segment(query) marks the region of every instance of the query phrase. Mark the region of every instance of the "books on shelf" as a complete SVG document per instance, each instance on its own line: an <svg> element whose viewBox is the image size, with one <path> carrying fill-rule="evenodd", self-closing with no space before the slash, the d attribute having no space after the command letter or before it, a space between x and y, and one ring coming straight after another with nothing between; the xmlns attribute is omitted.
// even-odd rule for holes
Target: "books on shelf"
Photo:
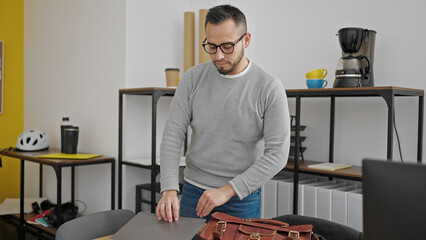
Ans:
<svg viewBox="0 0 426 240"><path fill-rule="evenodd" d="M323 170L333 171L343 169L352 167L352 165L351 164L335 163L320 163L318 164L314 164L308 165L308 168L314 169Z"/></svg>

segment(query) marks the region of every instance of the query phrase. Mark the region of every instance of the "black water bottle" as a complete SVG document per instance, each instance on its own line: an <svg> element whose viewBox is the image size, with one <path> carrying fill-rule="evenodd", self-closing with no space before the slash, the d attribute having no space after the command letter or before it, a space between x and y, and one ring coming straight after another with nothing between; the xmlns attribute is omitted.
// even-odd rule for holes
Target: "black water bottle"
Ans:
<svg viewBox="0 0 426 240"><path fill-rule="evenodd" d="M66 128L71 127L72 127L71 123L69 121L69 117L64 117L62 118L61 127L61 153L64 153L65 151L64 142L65 144L64 137L64 133Z"/></svg>

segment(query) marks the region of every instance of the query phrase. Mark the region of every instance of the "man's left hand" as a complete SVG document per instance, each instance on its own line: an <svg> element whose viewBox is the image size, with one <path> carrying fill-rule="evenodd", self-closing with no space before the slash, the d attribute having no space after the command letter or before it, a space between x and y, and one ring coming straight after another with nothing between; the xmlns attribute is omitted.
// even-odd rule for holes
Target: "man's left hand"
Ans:
<svg viewBox="0 0 426 240"><path fill-rule="evenodd" d="M235 192L231 186L231 185L227 184L227 185L221 188L217 189L210 189L205 191L202 195L199 200L196 208L197 212L197 216L201 218L208 215L215 207L220 206L224 204L230 200L235 194L236 196Z"/></svg>

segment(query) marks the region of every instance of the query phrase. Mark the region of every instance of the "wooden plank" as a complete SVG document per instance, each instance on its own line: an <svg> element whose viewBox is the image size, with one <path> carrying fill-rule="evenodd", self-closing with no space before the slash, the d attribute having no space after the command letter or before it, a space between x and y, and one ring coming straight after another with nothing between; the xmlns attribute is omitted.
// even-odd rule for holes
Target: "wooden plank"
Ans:
<svg viewBox="0 0 426 240"><path fill-rule="evenodd" d="M103 156L89 159L81 159L83 160L75 159L57 159L39 158L36 156L54 153L59 153L60 151L59 149L51 148L49 150L29 152L9 150L5 151L5 149L0 149L0 151L3 155L19 159L24 159L28 161L45 164L47 165L54 166L60 165L61 166L74 166L91 164L104 163L110 162L114 161L114 158L108 157Z"/></svg>
<svg viewBox="0 0 426 240"><path fill-rule="evenodd" d="M322 162L312 161L306 161L308 160L303 161L303 162L299 160L299 169L300 171L316 173L320 173L330 175L330 177L336 176L342 176L356 178L362 179L362 167L357 166L353 166L350 168L343 169L339 170L331 171L314 169L308 168L308 165L321 163ZM294 162L293 160L289 160L285 168L286 169L294 170Z"/></svg>
<svg viewBox="0 0 426 240"><path fill-rule="evenodd" d="M25 225L27 228L30 227L37 230L40 230L46 233L51 236L55 236L56 234L57 228L53 227L43 227L42 225L34 224L29 224L29 223ZM12 218L17 221L18 225L19 224L20 216L19 214L11 214L6 216ZM26 221L34 217L36 215L32 213L30 214L24 214L24 217L25 221Z"/></svg>
<svg viewBox="0 0 426 240"><path fill-rule="evenodd" d="M395 95L402 96L424 96L424 90L420 89L407 88L391 86L381 86L379 87L368 87L346 88L332 88L310 89L286 89L286 93L291 97L295 95L311 96L312 97L317 96L321 96L325 97L330 96L352 96L350 95L359 96L379 96L378 91L394 91ZM146 87L142 88L135 88L121 89L118 91L122 94L148 95L155 91L168 91L172 94L175 92L176 88L158 87Z"/></svg>

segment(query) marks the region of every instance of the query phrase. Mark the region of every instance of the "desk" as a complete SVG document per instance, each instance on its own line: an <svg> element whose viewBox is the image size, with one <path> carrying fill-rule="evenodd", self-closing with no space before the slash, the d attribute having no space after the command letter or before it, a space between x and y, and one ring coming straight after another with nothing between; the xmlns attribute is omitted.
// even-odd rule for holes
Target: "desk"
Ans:
<svg viewBox="0 0 426 240"><path fill-rule="evenodd" d="M39 189L39 196L42 197L42 191L43 165L47 165L53 167L57 180L57 205L59 212L61 212L62 196L62 168L67 167L71 167L71 201L74 202L75 198L75 167L77 166L110 163L111 165L111 209L114 209L115 204L114 200L115 192L115 159L110 157L102 157L104 156L84 160L64 159L55 159L37 158L37 156L46 154L57 153L61 151L57 149L53 149L42 151L30 152L26 152L9 149L1 149L0 152L2 155L21 160L20 177L20 202L19 227L19 239L25 239L25 228L31 228L38 227L38 225L27 225L25 220L24 211L24 193L25 161L35 162L40 164ZM59 214L59 222L62 218ZM41 229L37 229L38 232ZM52 232L56 234L56 231Z"/></svg>
<svg viewBox="0 0 426 240"><path fill-rule="evenodd" d="M110 240L113 236L114 235L110 235L108 236L102 237L94 239L92 240Z"/></svg>

